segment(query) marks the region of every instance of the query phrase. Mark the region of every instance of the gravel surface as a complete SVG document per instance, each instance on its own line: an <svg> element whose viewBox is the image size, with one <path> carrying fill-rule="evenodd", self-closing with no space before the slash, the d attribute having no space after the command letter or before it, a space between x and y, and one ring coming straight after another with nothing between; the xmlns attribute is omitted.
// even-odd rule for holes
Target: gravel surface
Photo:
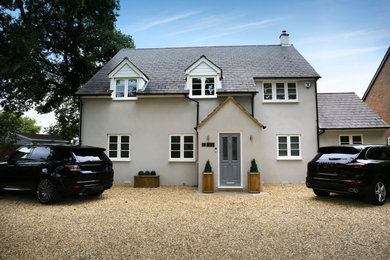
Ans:
<svg viewBox="0 0 390 260"><path fill-rule="evenodd" d="M390 202L381 207L373 206L351 197L332 194L329 198L318 198L302 184L281 184L277 185L264 185L264 189L268 194L261 196L195 196L196 189L191 187L162 187L155 189L135 189L131 187L114 187L98 198L84 197L68 198L52 206L40 205L31 195L0 194L0 259L139 259L228 259L287 259L390 259Z"/></svg>

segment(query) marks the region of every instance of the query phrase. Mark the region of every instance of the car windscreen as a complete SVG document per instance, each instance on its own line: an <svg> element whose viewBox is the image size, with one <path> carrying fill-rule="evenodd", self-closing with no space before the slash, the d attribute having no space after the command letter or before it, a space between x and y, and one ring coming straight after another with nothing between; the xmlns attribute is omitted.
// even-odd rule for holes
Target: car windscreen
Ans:
<svg viewBox="0 0 390 260"><path fill-rule="evenodd" d="M105 161L109 161L109 159L105 154L103 149L96 149L86 148L82 148L80 149L76 149L72 151L74 158L79 162L90 162Z"/></svg>
<svg viewBox="0 0 390 260"><path fill-rule="evenodd" d="M318 161L323 162L334 162L341 163L345 162L346 163L351 161L356 158L359 154L361 150L358 149L353 147L323 147L319 149L320 156L318 160Z"/></svg>

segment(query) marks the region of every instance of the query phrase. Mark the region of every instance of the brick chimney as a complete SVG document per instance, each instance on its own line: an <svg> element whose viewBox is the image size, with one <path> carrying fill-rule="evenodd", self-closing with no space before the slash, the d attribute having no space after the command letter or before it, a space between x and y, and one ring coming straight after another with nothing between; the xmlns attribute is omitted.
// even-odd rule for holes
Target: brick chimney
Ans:
<svg viewBox="0 0 390 260"><path fill-rule="evenodd" d="M286 30L283 30L281 35L280 36L280 45L284 47L286 47L290 46L289 41L289 34L286 33Z"/></svg>

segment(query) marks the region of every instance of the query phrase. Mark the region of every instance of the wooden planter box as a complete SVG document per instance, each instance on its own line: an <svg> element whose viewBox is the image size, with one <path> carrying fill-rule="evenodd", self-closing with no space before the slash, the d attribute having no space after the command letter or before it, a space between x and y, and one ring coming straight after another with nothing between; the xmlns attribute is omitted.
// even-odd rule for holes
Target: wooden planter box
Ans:
<svg viewBox="0 0 390 260"><path fill-rule="evenodd" d="M260 172L253 173L249 172L248 173L248 192L251 193L260 193L261 191L261 181Z"/></svg>
<svg viewBox="0 0 390 260"><path fill-rule="evenodd" d="M214 172L208 173L203 172L202 175L202 192L205 193L213 193L214 191Z"/></svg>
<svg viewBox="0 0 390 260"><path fill-rule="evenodd" d="M156 188L160 186L160 184L159 175L155 176L145 175L138 176L140 175L136 176L134 176L134 187L137 188Z"/></svg>

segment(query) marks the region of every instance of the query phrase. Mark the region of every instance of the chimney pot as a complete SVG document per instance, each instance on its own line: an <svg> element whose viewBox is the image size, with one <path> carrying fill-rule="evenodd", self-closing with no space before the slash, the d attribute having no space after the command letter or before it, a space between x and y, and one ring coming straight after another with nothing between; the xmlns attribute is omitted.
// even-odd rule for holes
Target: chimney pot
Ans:
<svg viewBox="0 0 390 260"><path fill-rule="evenodd" d="M290 46L289 41L289 34L286 33L286 30L282 30L282 34L280 36L280 45L284 47L286 47Z"/></svg>

